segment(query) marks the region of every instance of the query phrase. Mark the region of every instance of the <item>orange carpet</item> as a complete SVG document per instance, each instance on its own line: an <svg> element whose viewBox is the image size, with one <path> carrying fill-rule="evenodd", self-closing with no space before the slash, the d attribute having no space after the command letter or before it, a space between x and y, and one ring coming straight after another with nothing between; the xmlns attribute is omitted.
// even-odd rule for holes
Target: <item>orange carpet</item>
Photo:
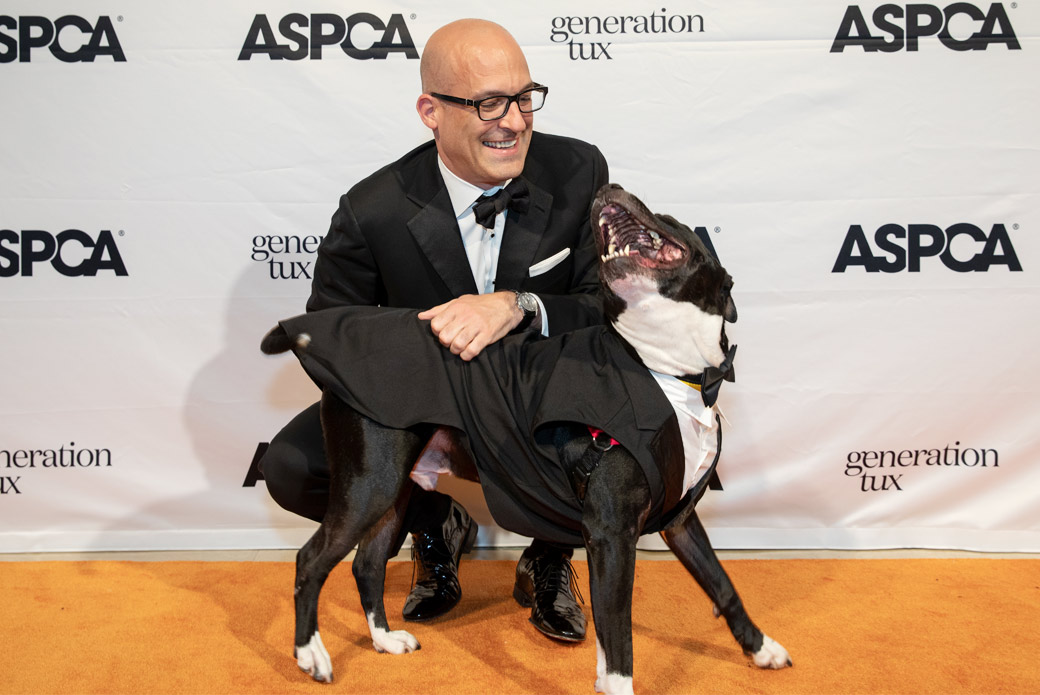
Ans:
<svg viewBox="0 0 1040 695"><path fill-rule="evenodd" d="M315 684L297 669L292 654L291 563L107 562L0 562L3 604L0 610L0 693L574 693L593 694L596 656L593 640L574 646L553 643L536 633L511 597L513 562L469 561L462 564L463 601L448 619L408 627L423 645L421 652L400 656L377 654L372 649L349 567L343 564L331 576L322 597L321 631L334 663L335 684ZM742 560L725 562L755 622L789 650L796 666L776 673L750 667L721 622L713 619L709 602L675 561L639 562L634 598L635 690L645 693L1040 693L1040 560L957 560ZM405 627L398 615L412 577L410 563L391 563L388 570L387 603L393 629ZM575 562L585 587L588 567Z"/></svg>

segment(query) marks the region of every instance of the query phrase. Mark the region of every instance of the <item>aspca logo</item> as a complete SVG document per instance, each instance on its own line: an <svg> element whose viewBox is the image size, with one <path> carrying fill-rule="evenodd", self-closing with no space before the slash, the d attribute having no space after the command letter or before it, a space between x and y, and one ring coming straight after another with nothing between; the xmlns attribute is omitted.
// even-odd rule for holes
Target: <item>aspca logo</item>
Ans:
<svg viewBox="0 0 1040 695"><path fill-rule="evenodd" d="M111 20L108 16L100 16L94 25L81 16L65 15L53 21L42 16L26 16L14 17L0 14L0 63L21 62L30 62L34 49L47 48L54 57L65 63L92 62L98 57L107 56L116 62L126 62L126 58Z"/></svg>
<svg viewBox="0 0 1040 695"><path fill-rule="evenodd" d="M942 264L955 272L985 272L994 266L1006 266L1009 271L1021 271L1022 267L1004 224L995 224L988 233L973 224L957 223L944 230L937 226L925 224L910 224L905 227L895 224L884 224L874 233L872 246L861 225L853 225L849 228L832 270L833 273L843 273L851 266L861 266L868 272L879 272L893 273L902 271L917 272L921 271L922 259L937 257Z"/></svg>
<svg viewBox="0 0 1040 695"><path fill-rule="evenodd" d="M267 15L256 15L248 32L238 60L248 60L255 54L265 54L271 59L301 60L306 58L321 60L324 47L337 46L347 55L356 59L384 59L392 52L402 53L409 59L418 59L419 55L401 14L393 14L386 23L374 14L361 12L344 18L333 14L313 14L309 16L297 13L287 14L277 24L278 34L288 42L279 44Z"/></svg>
<svg viewBox="0 0 1040 695"><path fill-rule="evenodd" d="M934 36L946 47L956 51L985 50L992 44L1004 44L1008 50L1021 50L1020 45L1003 4L994 2L986 12L969 2L954 2L943 9L927 4L909 4L904 7L894 4L881 5L870 14L870 24L859 6L848 6L829 52L843 52L846 47L860 47L866 52L898 52L904 48L908 51L917 51L919 38Z"/></svg>
<svg viewBox="0 0 1040 695"><path fill-rule="evenodd" d="M127 270L110 230L101 230L95 238L80 230L70 229L54 235L42 230L25 230L18 232L11 230L0 230L0 277L33 276L36 264L48 263L60 274L71 277L95 276L102 271L111 271L117 276L128 276Z"/></svg>
<svg viewBox="0 0 1040 695"><path fill-rule="evenodd" d="M922 470L941 470L966 472L966 469L999 469L999 452L992 448L961 448L961 441L956 441L953 446L949 445L942 448L869 451L852 451L847 454L844 469L845 476L860 479L860 492L902 491L909 480L902 480L907 474L920 480L921 475L912 475Z"/></svg>

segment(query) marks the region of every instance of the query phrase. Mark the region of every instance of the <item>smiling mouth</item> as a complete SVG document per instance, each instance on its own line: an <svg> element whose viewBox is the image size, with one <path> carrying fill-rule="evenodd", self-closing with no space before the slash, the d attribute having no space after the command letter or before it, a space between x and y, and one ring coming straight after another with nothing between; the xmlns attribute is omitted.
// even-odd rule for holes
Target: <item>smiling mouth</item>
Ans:
<svg viewBox="0 0 1040 695"><path fill-rule="evenodd" d="M504 141L483 141L482 144L486 147L494 149L509 149L517 145L518 139L514 138L515 139Z"/></svg>

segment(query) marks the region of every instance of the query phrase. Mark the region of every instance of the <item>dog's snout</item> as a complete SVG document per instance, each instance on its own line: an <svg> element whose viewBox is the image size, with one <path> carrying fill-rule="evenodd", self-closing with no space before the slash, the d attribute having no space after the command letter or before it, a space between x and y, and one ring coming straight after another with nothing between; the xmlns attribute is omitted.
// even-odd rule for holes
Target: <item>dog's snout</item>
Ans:
<svg viewBox="0 0 1040 695"><path fill-rule="evenodd" d="M737 311L732 296L727 292L725 305L723 315L726 322L735 323L738 317Z"/></svg>

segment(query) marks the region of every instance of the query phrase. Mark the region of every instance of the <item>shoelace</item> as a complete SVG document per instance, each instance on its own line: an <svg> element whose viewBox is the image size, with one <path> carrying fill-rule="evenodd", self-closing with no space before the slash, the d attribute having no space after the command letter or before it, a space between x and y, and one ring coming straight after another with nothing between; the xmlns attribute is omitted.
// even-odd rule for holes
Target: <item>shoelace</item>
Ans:
<svg viewBox="0 0 1040 695"><path fill-rule="evenodd" d="M581 604L585 604L584 599L580 591L575 573L571 564L570 558L563 556L563 563L547 563L539 568L539 574L538 579L535 583L536 592L540 594L550 592L554 594L558 593L560 585L568 585Z"/></svg>
<svg viewBox="0 0 1040 695"><path fill-rule="evenodd" d="M453 556L446 540L439 538L433 538L424 534L414 541L411 549L412 569L411 587L416 585L416 567L422 565L425 570L426 575L423 581L452 579L454 573L449 570Z"/></svg>

